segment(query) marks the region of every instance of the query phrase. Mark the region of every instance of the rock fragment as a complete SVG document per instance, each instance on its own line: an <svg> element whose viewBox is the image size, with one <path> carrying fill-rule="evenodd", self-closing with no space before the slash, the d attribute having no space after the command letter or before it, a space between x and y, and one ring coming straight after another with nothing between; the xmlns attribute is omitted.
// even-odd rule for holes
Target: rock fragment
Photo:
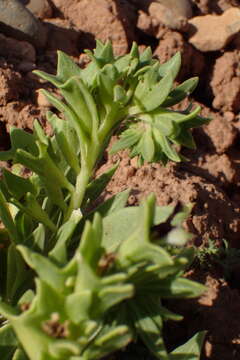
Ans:
<svg viewBox="0 0 240 360"><path fill-rule="evenodd" d="M187 23L187 19L192 16L192 9L189 0L159 0L151 3L149 7L148 11L153 20L154 24L163 24L170 28L179 30L184 28Z"/></svg>
<svg viewBox="0 0 240 360"><path fill-rule="evenodd" d="M154 0L157 2L171 9L177 13L178 14L188 18L192 16L192 10L191 1L187 0Z"/></svg>
<svg viewBox="0 0 240 360"><path fill-rule="evenodd" d="M37 90L36 93L36 102L38 106L38 107L49 108L52 106L51 104L46 97L41 91Z"/></svg>
<svg viewBox="0 0 240 360"><path fill-rule="evenodd" d="M52 9L48 0L30 0L26 5L27 9L29 9L33 15L40 19L49 18L52 16Z"/></svg>
<svg viewBox="0 0 240 360"><path fill-rule="evenodd" d="M152 20L150 16L145 12L141 10L139 10L138 14L138 18L137 27L142 31L150 35L156 35L154 30Z"/></svg>
<svg viewBox="0 0 240 360"><path fill-rule="evenodd" d="M232 7L227 10L221 15L210 15L198 16L193 18L189 20L190 27L189 32L190 36L189 42L199 50L203 52L214 51L218 51L224 48L233 38L240 30L240 8Z"/></svg>
<svg viewBox="0 0 240 360"><path fill-rule="evenodd" d="M240 50L236 50L234 51L228 51L226 52L216 60L213 70L212 79L210 83L210 86L214 96L213 104L212 104L215 109L226 111L232 111L236 113L240 111Z"/></svg>
<svg viewBox="0 0 240 360"><path fill-rule="evenodd" d="M33 63L37 62L36 61L36 53L35 49L32 44L29 43L25 41L21 41L11 38L7 37L2 34L0 34L0 56L4 57L5 59L9 60L14 63L16 62L23 61Z"/></svg>
<svg viewBox="0 0 240 360"><path fill-rule="evenodd" d="M224 118L217 114L211 114L213 115L212 119L209 124L204 126L204 131L205 133L209 138L211 142L211 146L213 146L217 154L223 154L230 149L233 145L236 139L237 135L237 131L233 125L225 120Z"/></svg>
<svg viewBox="0 0 240 360"><path fill-rule="evenodd" d="M229 184L236 182L237 176L237 171L235 166L230 157L226 154L207 154L205 157L203 164L199 163L202 169L207 170L208 173L215 178L215 181L217 181L217 184L222 186L226 186Z"/></svg>
<svg viewBox="0 0 240 360"><path fill-rule="evenodd" d="M26 40L31 42L35 45L42 48L45 44L47 35L44 27L23 4L16 0L0 0L0 31L7 35L20 40Z"/></svg>

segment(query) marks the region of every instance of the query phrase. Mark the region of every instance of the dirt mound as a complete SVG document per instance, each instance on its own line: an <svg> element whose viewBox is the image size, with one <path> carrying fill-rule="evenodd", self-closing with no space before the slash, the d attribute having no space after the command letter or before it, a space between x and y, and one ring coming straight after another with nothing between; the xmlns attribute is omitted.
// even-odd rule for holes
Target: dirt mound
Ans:
<svg viewBox="0 0 240 360"><path fill-rule="evenodd" d="M107 197L127 188L131 188L131 195L129 199L129 205L137 204L151 192L155 193L158 205L173 205L194 203L191 215L186 224L187 229L195 235L195 243L199 245L208 241L209 238L220 241L225 237L231 242L235 244L239 238L240 224L239 212L240 208L233 204L229 198L217 184L217 181L211 182L203 175L208 169L198 169L197 165L192 165L185 164L177 165L171 163L165 167L159 164L145 165L138 169L136 158L130 160L127 151L123 151L122 153L108 158L105 164L99 169L98 175L110 168L113 162L119 161L119 167L106 190ZM226 177L230 178L236 174L225 158L225 164ZM214 166L216 178L222 175L222 169L218 172ZM222 157L217 160L220 162ZM199 173L202 173L200 177Z"/></svg>

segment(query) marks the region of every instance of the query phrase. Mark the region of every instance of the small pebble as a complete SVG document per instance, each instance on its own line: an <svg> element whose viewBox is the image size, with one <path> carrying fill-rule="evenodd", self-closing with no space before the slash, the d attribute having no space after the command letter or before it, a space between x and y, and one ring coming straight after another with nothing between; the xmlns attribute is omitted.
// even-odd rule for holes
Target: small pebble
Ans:
<svg viewBox="0 0 240 360"><path fill-rule="evenodd" d="M138 157L133 157L135 158L132 158L130 162L131 166L137 169L138 167Z"/></svg>
<svg viewBox="0 0 240 360"><path fill-rule="evenodd" d="M36 98L37 104L39 107L43 107L48 108L52 106L51 104L41 91L37 90L39 91L36 91L36 96L37 94Z"/></svg>
<svg viewBox="0 0 240 360"><path fill-rule="evenodd" d="M228 121L230 122L234 120L235 116L233 112L229 111L226 111L224 114L224 118Z"/></svg>

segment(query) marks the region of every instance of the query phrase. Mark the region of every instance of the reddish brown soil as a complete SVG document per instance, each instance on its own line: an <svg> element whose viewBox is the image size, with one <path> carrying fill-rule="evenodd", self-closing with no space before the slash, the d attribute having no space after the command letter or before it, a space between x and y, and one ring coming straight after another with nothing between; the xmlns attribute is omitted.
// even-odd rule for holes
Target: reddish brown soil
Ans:
<svg viewBox="0 0 240 360"><path fill-rule="evenodd" d="M127 51L133 40L144 46L151 45L156 56L163 62L168 59L178 50L182 51L183 65L177 80L181 81L192 76L200 76L200 85L193 95L192 102L202 104L202 115L212 117L210 124L194 131L197 147L197 151L181 150L190 161L179 164L170 163L165 167L158 164L145 165L141 168L137 167L135 159L130 160L126 151L112 157L106 153L106 161L96 174L101 173L112 165L116 160L120 160L119 168L106 190L105 197L127 188L131 188L130 205L136 204L150 192L155 192L159 205L195 203L191 214L185 225L195 236L195 245L205 246L209 238L214 240L218 246L225 238L232 247L240 248L240 150L239 139L240 121L239 117L240 105L240 35L236 36L225 50L212 53L201 53L188 43L186 31L173 31L155 20L147 13L148 5L153 1L93 0L50 0L52 17L41 20L49 30L49 37L46 47L40 50L29 43L19 41L0 34L0 109L1 149L6 149L9 145L8 128L13 125L30 130L36 117L50 132L45 119L45 112L50 105L38 93L38 89L42 87L52 90L51 86L31 73L36 68L54 73L56 66L56 50L60 49L70 54L77 63L84 64L85 59L81 52L85 47L93 48L95 39L111 39L116 53L121 55ZM180 343L196 331L204 329L208 330L208 335L201 359L218 360L240 359L240 326L239 307L240 301L238 276L239 268L232 271L232 280L229 284L223 279L221 268L210 270L198 269L188 275L207 285L208 291L198 300L183 302L168 304L185 316L185 321L178 324L167 324L167 330L169 346ZM193 0L193 16L213 13L220 14L231 6L240 6L238 0ZM135 351L129 352L116 355L117 359L135 358ZM136 358L150 359L149 355L137 354Z"/></svg>

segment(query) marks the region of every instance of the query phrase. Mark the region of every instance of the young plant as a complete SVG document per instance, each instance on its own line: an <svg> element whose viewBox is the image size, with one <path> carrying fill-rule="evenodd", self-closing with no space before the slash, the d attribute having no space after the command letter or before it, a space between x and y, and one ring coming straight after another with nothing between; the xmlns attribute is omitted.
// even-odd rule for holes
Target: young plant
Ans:
<svg viewBox="0 0 240 360"><path fill-rule="evenodd" d="M216 245L216 241L212 240L213 239L208 239L208 245L201 248L196 248L195 255L195 261L200 267L205 268L209 268L217 265L221 268L223 272L223 276L230 285L233 280L234 282L234 276L232 280L232 277L234 269L237 269L239 263L240 257L240 250L236 248L231 247L227 241L224 238L220 247Z"/></svg>
<svg viewBox="0 0 240 360"><path fill-rule="evenodd" d="M140 55L135 43L128 55L115 57L110 43L103 44L98 41L94 52L87 52L92 61L85 69L81 69L66 55L59 51L57 76L35 71L38 75L54 84L59 90L62 98L44 90L43 92L59 113L47 112L47 118L52 127L54 135L50 137L45 134L39 123L35 121L33 134L14 128L10 132L11 149L0 153L0 159L13 161L13 173L3 169L3 177L0 183L0 214L4 227L0 240L2 244L1 256L2 260L0 294L2 298L0 305L0 348L6 359L23 360L83 360L98 359L124 346L139 336L158 359L198 359L203 333L198 334L185 345L168 354L162 338L163 319L181 319L163 307L161 299L172 297L193 297L201 294L205 287L182 277L184 269L192 260L192 250L182 248L188 237L180 225L184 214L178 214L172 221L173 230L164 238L152 236L152 227L168 220L174 210L170 207L156 208L154 196L150 196L138 207L125 207L128 196L128 190L116 195L93 210L93 203L104 189L116 170L117 165L98 178L94 180L95 169L115 130L124 129L119 142L113 147L112 152L131 147L131 156L138 156L141 161L161 161L165 164L169 160L180 161L181 157L175 149L174 144L195 147L190 130L209 121L198 116L200 109L178 112L168 108L185 98L197 85L197 78L193 78L174 88L173 84L180 67L180 55L176 54L170 61L161 65L153 59L149 47ZM23 166L30 170L28 179L21 175Z"/></svg>
<svg viewBox="0 0 240 360"><path fill-rule="evenodd" d="M216 261L217 263L220 258L221 249L216 245L216 241L210 239L209 238L207 244L204 244L204 246L195 248L195 260L196 266L199 266L204 269L208 269L212 267Z"/></svg>

